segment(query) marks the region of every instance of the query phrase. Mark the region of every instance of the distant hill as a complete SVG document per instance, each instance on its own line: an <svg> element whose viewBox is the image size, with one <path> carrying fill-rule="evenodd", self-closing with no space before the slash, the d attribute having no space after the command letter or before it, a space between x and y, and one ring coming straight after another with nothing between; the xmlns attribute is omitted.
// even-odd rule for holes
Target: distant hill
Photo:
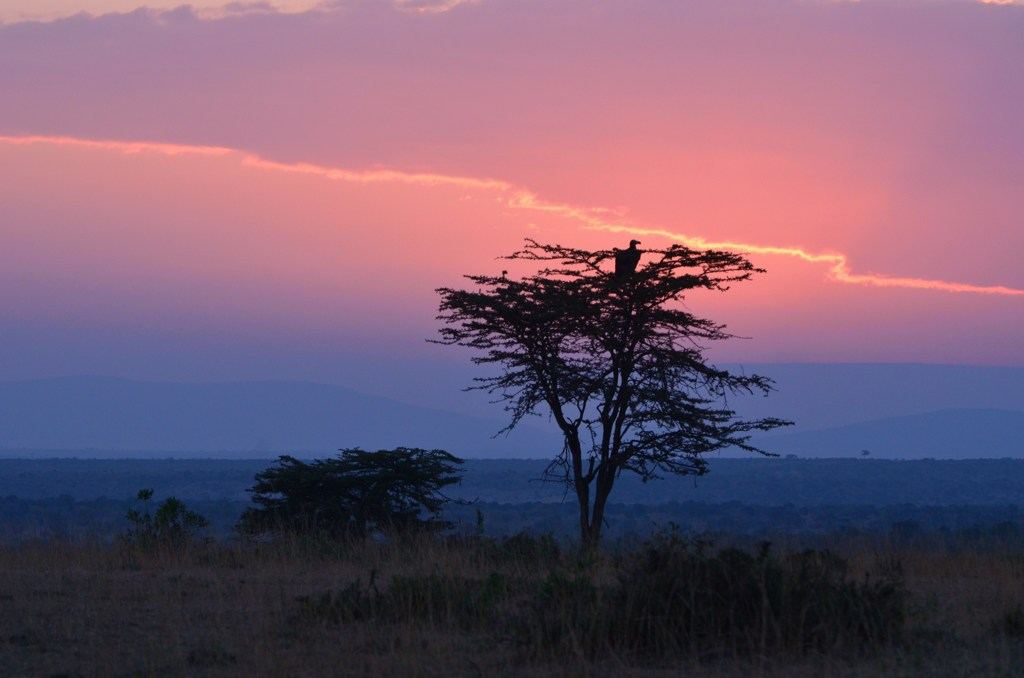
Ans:
<svg viewBox="0 0 1024 678"><path fill-rule="evenodd" d="M333 454L339 447L389 448L401 445L445 449L462 457L548 457L559 441L526 425L506 437L492 438L507 422L410 405L332 385L302 382L258 382L191 384L144 382L96 377L71 377L0 383L0 449L6 457L27 450L82 450L86 456L164 456L269 457L279 453Z"/></svg>
<svg viewBox="0 0 1024 678"><path fill-rule="evenodd" d="M888 459L964 459L1024 457L1024 411L980 409L976 410L946 410L906 416L884 418L856 424L788 434L784 433L763 437L760 441L764 448L776 453L820 458L864 456Z"/></svg>
<svg viewBox="0 0 1024 678"><path fill-rule="evenodd" d="M776 390L767 397L743 397L734 399L730 404L748 416L775 416L795 421L797 426L784 432L808 431L903 416L951 410L1004 410L1024 412L1024 367L872 363L856 364L778 363L768 364L724 365L730 369L766 375L776 380Z"/></svg>
<svg viewBox="0 0 1024 678"><path fill-rule="evenodd" d="M400 445L443 448L465 458L551 458L560 448L558 434L544 419L524 423L507 437L492 438L507 422L495 404L494 419L407 403L334 385L283 381L195 384L134 381L96 377L0 382L0 456L39 456L38 451L49 450L52 456L112 457L123 456L204 456L224 458L271 457L283 453L322 457L342 447L388 448ZM761 444L772 451L804 457L858 457L865 448L875 458L975 458L1024 457L1024 368L918 365L769 364L744 366L743 370L775 377L778 389L767 398L733 398L729 404L747 417L774 416L794 420L798 425L762 436Z"/></svg>

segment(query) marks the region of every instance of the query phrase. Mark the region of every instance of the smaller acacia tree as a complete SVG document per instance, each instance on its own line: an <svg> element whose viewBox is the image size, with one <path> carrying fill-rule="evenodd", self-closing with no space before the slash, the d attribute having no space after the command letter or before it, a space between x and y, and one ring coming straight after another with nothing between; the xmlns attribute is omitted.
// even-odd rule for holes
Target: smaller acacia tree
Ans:
<svg viewBox="0 0 1024 678"><path fill-rule="evenodd" d="M188 509L182 501L174 497L167 498L157 507L155 513L151 515L149 509L149 502L155 492L152 488L145 488L138 491L136 499L143 502L144 508L142 512L133 508L128 510L125 517L133 526L121 537L129 544L144 547L152 547L158 545L180 546L195 541L201 530L210 526L209 521L199 513Z"/></svg>
<svg viewBox="0 0 1024 678"><path fill-rule="evenodd" d="M374 532L434 531L451 527L450 523L440 518L441 510L451 499L443 493L444 488L461 481L456 466L464 462L445 451L402 447L392 450L366 451L356 448L342 449L337 457L304 462L288 455L279 456L277 464L255 475L256 484L249 490L257 507L249 507L241 517L237 528L244 534L262 534L276 532L288 532L364 538Z"/></svg>
<svg viewBox="0 0 1024 678"><path fill-rule="evenodd" d="M524 249L505 258L537 263L541 270L524 277L466 275L476 289L440 288L440 319L444 322L439 343L475 349L474 363L499 366L499 374L478 378L476 388L497 395L511 415L510 430L525 417L546 408L563 435L563 448L548 470L574 490L578 500L582 544L590 548L599 542L607 500L621 472L635 472L645 481L665 473L702 475L706 470L705 454L728 447L763 452L749 443L751 430L769 430L790 423L774 418L743 420L729 406L729 396L744 393L769 393L773 383L763 376L735 374L711 365L703 354L708 343L731 338L723 325L691 314L682 302L691 290L724 290L760 271L740 254L678 246L643 252L647 262L635 270L642 254L632 246L626 251L591 251L527 241Z"/></svg>

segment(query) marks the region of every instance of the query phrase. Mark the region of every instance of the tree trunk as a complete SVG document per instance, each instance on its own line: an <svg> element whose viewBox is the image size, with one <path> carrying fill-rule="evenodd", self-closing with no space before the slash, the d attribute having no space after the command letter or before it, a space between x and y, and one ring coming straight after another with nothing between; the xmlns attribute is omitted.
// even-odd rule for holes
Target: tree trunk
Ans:
<svg viewBox="0 0 1024 678"><path fill-rule="evenodd" d="M613 487L615 475L614 470L608 470L608 466L603 466L595 479L595 485L594 500L589 529L590 537L587 548L596 548L599 544L607 501Z"/></svg>
<svg viewBox="0 0 1024 678"><path fill-rule="evenodd" d="M564 434L572 465L572 481L578 500L581 544L585 546L593 541L591 525L589 518L590 510L590 490L589 483L585 480L583 470L582 450L578 434L575 430L565 430Z"/></svg>

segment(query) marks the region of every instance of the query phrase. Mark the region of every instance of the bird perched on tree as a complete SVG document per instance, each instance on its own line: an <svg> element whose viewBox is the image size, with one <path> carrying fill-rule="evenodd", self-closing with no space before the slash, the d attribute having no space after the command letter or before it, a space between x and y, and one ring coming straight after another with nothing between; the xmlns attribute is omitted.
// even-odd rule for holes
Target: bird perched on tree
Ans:
<svg viewBox="0 0 1024 678"><path fill-rule="evenodd" d="M634 272L639 262L641 253L636 247L641 242L636 240L631 240L628 249L616 251L615 260L615 278L625 278Z"/></svg>

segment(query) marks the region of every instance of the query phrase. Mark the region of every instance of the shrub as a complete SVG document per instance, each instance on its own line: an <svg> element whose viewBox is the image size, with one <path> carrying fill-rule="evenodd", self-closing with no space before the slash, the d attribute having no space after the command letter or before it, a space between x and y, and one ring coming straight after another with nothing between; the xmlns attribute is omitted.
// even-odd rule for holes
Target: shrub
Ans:
<svg viewBox="0 0 1024 678"><path fill-rule="evenodd" d="M199 532L211 523L203 516L188 509L182 501L174 497L169 497L159 504L154 515L149 513L149 502L153 495L153 489L140 489L137 494L137 500L142 501L144 505L144 512L131 508L125 516L132 526L121 536L128 544L146 547L161 545L178 546L192 542L199 536Z"/></svg>
<svg viewBox="0 0 1024 678"><path fill-rule="evenodd" d="M474 545L481 550L510 548L507 566L516 566L516 571L536 571L536 576L510 577L495 570L482 579L440 575L394 577L382 588L355 583L340 591L300 599L299 618L336 623L361 622L398 623L409 619L448 624L510 640L536 660L577 654L592 659L613 656L655 660L684 658L702 660L722 657L854 653L903 642L907 600L899 565L889 561L862 578L851 577L847 561L830 551L806 550L777 558L766 542L756 554L731 547L715 551L710 542L662 535L609 563L558 560L540 568L524 538ZM515 553L526 554L527 561L516 560Z"/></svg>
<svg viewBox="0 0 1024 678"><path fill-rule="evenodd" d="M620 562L619 584L611 601L612 616L611 635L622 651L654 656L675 655L703 656L859 649L872 645L900 642L906 618L906 596L899 564L886 563L859 582L850 577L846 560L827 550L807 550L781 558L774 557L767 542L756 555L730 547L712 554L709 542L683 540L677 536L658 536Z"/></svg>
<svg viewBox="0 0 1024 678"><path fill-rule="evenodd" d="M461 460L444 451L402 447L391 450L368 452L357 448L343 449L337 458L316 460L307 463L286 455L280 457L274 466L256 475L256 484L249 489L257 506L246 510L238 523L238 529L245 535L286 532L335 538L355 536L362 539L374 532L401 533L447 529L452 525L439 517L442 509L450 500L443 492L444 488L461 480L454 470Z"/></svg>

